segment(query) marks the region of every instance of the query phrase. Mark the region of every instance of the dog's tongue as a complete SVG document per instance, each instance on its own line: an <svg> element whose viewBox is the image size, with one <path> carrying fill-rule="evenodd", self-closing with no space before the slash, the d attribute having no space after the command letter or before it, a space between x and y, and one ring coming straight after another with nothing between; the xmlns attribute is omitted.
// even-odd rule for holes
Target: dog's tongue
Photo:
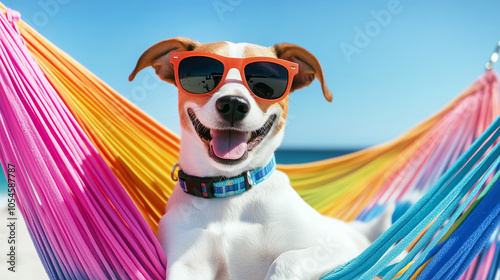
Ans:
<svg viewBox="0 0 500 280"><path fill-rule="evenodd" d="M225 159L238 159L242 157L246 151L247 147L247 133L238 131L230 130L212 130L212 136L211 145L214 153L217 157Z"/></svg>

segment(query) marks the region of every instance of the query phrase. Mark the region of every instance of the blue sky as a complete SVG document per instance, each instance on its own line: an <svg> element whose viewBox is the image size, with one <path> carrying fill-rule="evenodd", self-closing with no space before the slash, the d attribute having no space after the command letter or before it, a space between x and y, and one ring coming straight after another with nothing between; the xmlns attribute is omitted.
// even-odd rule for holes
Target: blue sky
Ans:
<svg viewBox="0 0 500 280"><path fill-rule="evenodd" d="M153 1L0 0L10 8L20 11L23 18L42 34L118 91L173 131L179 132L176 87L156 79L151 83L152 69L141 72L131 84L127 78L142 52L158 41L177 36L189 37L204 43L216 41L249 42L266 46L284 42L297 44L311 51L322 63L327 83L334 96L332 104L324 101L318 81L310 86L292 93L284 147L335 148L359 148L378 144L394 138L439 110L482 74L486 63L500 37L500 1L427 1L392 0L360 1L258 1L254 0L178 1L157 0Z"/></svg>

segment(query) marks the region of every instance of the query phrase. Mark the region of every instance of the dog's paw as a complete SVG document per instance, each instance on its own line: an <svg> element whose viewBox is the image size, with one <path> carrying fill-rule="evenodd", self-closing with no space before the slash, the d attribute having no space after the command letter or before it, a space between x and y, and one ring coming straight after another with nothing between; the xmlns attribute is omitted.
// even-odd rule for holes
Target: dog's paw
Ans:
<svg viewBox="0 0 500 280"><path fill-rule="evenodd" d="M300 275L302 274L300 270L300 265L292 261L287 259L286 257L282 258L280 256L273 262L269 269L265 279L268 280L301 280Z"/></svg>
<svg viewBox="0 0 500 280"><path fill-rule="evenodd" d="M391 203L386 206L384 211L378 216L372 220L368 222L354 221L349 223L352 227L365 236L371 244L373 242L392 225L393 219L393 214L395 210L396 206L394 203Z"/></svg>
<svg viewBox="0 0 500 280"><path fill-rule="evenodd" d="M339 265L348 260L343 260L333 257L329 257L322 249L323 246L316 246L299 250L288 251L278 256L269 268L266 278L266 280L315 280L320 279L322 275L325 275Z"/></svg>

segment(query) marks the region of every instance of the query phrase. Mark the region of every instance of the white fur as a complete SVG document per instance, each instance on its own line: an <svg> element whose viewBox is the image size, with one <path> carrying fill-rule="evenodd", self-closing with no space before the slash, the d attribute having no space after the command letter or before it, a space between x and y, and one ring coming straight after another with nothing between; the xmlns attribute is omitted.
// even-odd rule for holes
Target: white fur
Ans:
<svg viewBox="0 0 500 280"><path fill-rule="evenodd" d="M247 43L238 43L236 44L231 42L227 42L229 46L229 56L231 57L238 58L242 58L245 50L249 44Z"/></svg>
<svg viewBox="0 0 500 280"><path fill-rule="evenodd" d="M165 251L167 259L167 279L173 280L246 279L271 279L275 280L308 279L318 279L335 268L356 256L369 245L370 241L362 232L366 232L366 227L358 223L354 225L323 216L308 205L292 188L286 175L276 170L271 177L242 194L224 198L205 199L186 194L177 184L167 204L167 211L160 221L158 237ZM209 157L206 144L200 140L191 124L182 129L181 147L179 163L184 172L196 176L233 176L265 165L281 142L284 132L271 133L251 152L246 160L236 165L226 165L218 163ZM179 107L183 110L192 108L203 125L210 128L222 128L215 107L215 101L220 97L226 95L236 95L246 98L250 103L251 109L239 130L252 131L262 127L270 114L261 111L249 92L243 85L239 73L234 68L224 85L207 103L200 107L194 103L186 103ZM240 57L247 44L229 44L231 56ZM276 107L271 113L280 113Z"/></svg>

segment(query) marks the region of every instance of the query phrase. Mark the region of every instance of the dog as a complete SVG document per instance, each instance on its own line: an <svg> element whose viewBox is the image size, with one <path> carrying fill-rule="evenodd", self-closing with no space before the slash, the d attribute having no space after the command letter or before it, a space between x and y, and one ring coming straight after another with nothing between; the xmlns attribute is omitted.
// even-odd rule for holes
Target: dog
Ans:
<svg viewBox="0 0 500 280"><path fill-rule="evenodd" d="M318 279L359 254L390 225L390 214L385 214L370 223L346 222L323 216L307 204L293 189L287 176L275 169L274 152L282 142L288 109L289 93L309 85L316 78L321 84L324 97L331 103L332 95L326 85L322 68L317 58L303 47L286 43L265 47L247 43L220 42L203 44L187 38L172 38L153 45L142 54L129 78L131 82L137 73L151 65L161 80L176 85L179 90L178 104L181 126L181 141L178 165L178 181L166 206L166 214L160 219L158 237L167 257L167 279L195 280L222 279L256 279L291 280Z"/></svg>

